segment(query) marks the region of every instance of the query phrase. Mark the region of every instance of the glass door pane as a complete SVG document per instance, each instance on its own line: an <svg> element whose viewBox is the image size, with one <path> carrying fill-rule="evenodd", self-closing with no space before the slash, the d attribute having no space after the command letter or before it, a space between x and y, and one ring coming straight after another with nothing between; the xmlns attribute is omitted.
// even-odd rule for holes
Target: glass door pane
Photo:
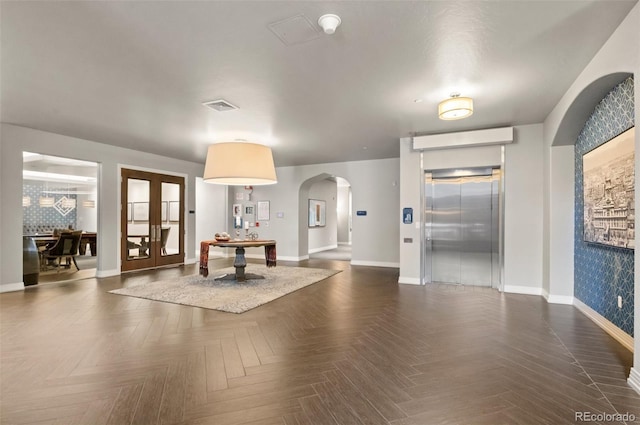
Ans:
<svg viewBox="0 0 640 425"><path fill-rule="evenodd" d="M127 255L129 259L138 258L149 258L150 252L150 212L149 208L150 194L150 182L145 180L133 179L128 179L128 203L131 207L131 219L127 224L127 233L128 246Z"/></svg>
<svg viewBox="0 0 640 425"><path fill-rule="evenodd" d="M122 170L122 209L121 222L122 236L121 240L122 260L122 271L153 267L155 263L153 256L153 249L152 244L153 240L152 191L152 178L145 173L132 170Z"/></svg>
<svg viewBox="0 0 640 425"><path fill-rule="evenodd" d="M184 259L184 179L180 177L161 175L160 178L160 190L161 196L160 213L161 211L160 223L157 230L159 245L159 256L158 263L162 265L182 263Z"/></svg>

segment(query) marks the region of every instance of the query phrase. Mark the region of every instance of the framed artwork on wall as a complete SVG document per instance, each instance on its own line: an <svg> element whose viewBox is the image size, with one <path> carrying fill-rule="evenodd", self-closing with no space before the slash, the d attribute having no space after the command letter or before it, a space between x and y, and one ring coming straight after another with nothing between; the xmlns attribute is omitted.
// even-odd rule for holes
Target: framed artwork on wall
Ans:
<svg viewBox="0 0 640 425"><path fill-rule="evenodd" d="M242 214L242 205L240 204L233 204L232 213L233 216L236 217L240 217Z"/></svg>
<svg viewBox="0 0 640 425"><path fill-rule="evenodd" d="M326 225L326 201L322 200L309 199L308 224L309 227L322 227Z"/></svg>
<svg viewBox="0 0 640 425"><path fill-rule="evenodd" d="M133 222L149 222L149 202L133 202L133 208L132 212Z"/></svg>
<svg viewBox="0 0 640 425"><path fill-rule="evenodd" d="M270 220L270 202L268 201L258 201L257 204L257 220L260 221L266 221Z"/></svg>
<svg viewBox="0 0 640 425"><path fill-rule="evenodd" d="M635 129L633 127L583 155L584 231L583 236L585 242L612 246L633 249L635 244L634 173L634 151Z"/></svg>
<svg viewBox="0 0 640 425"><path fill-rule="evenodd" d="M180 202L178 201L170 201L169 204L169 221L174 222L179 222L180 218Z"/></svg>

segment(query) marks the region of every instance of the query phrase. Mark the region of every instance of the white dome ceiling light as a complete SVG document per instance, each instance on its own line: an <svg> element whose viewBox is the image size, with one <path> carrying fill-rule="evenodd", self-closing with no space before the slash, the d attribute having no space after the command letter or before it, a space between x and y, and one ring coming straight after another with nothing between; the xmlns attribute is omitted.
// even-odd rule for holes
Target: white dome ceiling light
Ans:
<svg viewBox="0 0 640 425"><path fill-rule="evenodd" d="M460 97L460 93L451 93L451 97L439 103L438 108L438 115L441 120L456 120L466 118L473 114L473 99L468 97Z"/></svg>
<svg viewBox="0 0 640 425"><path fill-rule="evenodd" d="M319 18L318 23L325 33L329 35L334 34L337 28L341 23L340 17L334 14L325 14Z"/></svg>

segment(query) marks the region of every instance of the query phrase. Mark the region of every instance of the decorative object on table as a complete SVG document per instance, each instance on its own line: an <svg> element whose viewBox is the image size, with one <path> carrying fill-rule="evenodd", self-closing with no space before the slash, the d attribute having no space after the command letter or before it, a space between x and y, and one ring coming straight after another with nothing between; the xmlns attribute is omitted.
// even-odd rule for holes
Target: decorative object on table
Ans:
<svg viewBox="0 0 640 425"><path fill-rule="evenodd" d="M608 245L623 248L633 249L635 244L634 193L634 152L635 130L633 127L583 155L584 231L583 237L586 242Z"/></svg>
<svg viewBox="0 0 640 425"><path fill-rule="evenodd" d="M229 241L230 239L230 235L226 232L222 232L220 233L216 233L214 237L216 241Z"/></svg>
<svg viewBox="0 0 640 425"><path fill-rule="evenodd" d="M326 225L326 201L322 200L309 199L309 204L308 227L322 227Z"/></svg>
<svg viewBox="0 0 640 425"><path fill-rule="evenodd" d="M208 149L203 177L204 182L217 184L247 186L252 185L265 185L277 183L277 179L271 149L264 145L242 142L227 142L210 145Z"/></svg>
<svg viewBox="0 0 640 425"><path fill-rule="evenodd" d="M214 278L216 276L233 273L234 269L230 268L214 270L211 277L206 278L198 275L187 276L163 281L149 282L109 291L113 294L129 296L164 302L191 306L234 313L242 313L325 279L341 271L335 270L283 266L275 268L268 268L262 265L250 264L253 269L265 278L258 280L247 280L244 284L240 285L232 281L221 281Z"/></svg>

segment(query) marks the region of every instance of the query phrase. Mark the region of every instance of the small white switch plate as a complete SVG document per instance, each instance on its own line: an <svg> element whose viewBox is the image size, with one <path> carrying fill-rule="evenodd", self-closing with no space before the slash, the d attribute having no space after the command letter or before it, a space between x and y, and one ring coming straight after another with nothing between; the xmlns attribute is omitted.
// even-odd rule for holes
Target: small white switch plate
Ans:
<svg viewBox="0 0 640 425"><path fill-rule="evenodd" d="M620 296L618 296L617 300L618 308L622 308L622 297Z"/></svg>

